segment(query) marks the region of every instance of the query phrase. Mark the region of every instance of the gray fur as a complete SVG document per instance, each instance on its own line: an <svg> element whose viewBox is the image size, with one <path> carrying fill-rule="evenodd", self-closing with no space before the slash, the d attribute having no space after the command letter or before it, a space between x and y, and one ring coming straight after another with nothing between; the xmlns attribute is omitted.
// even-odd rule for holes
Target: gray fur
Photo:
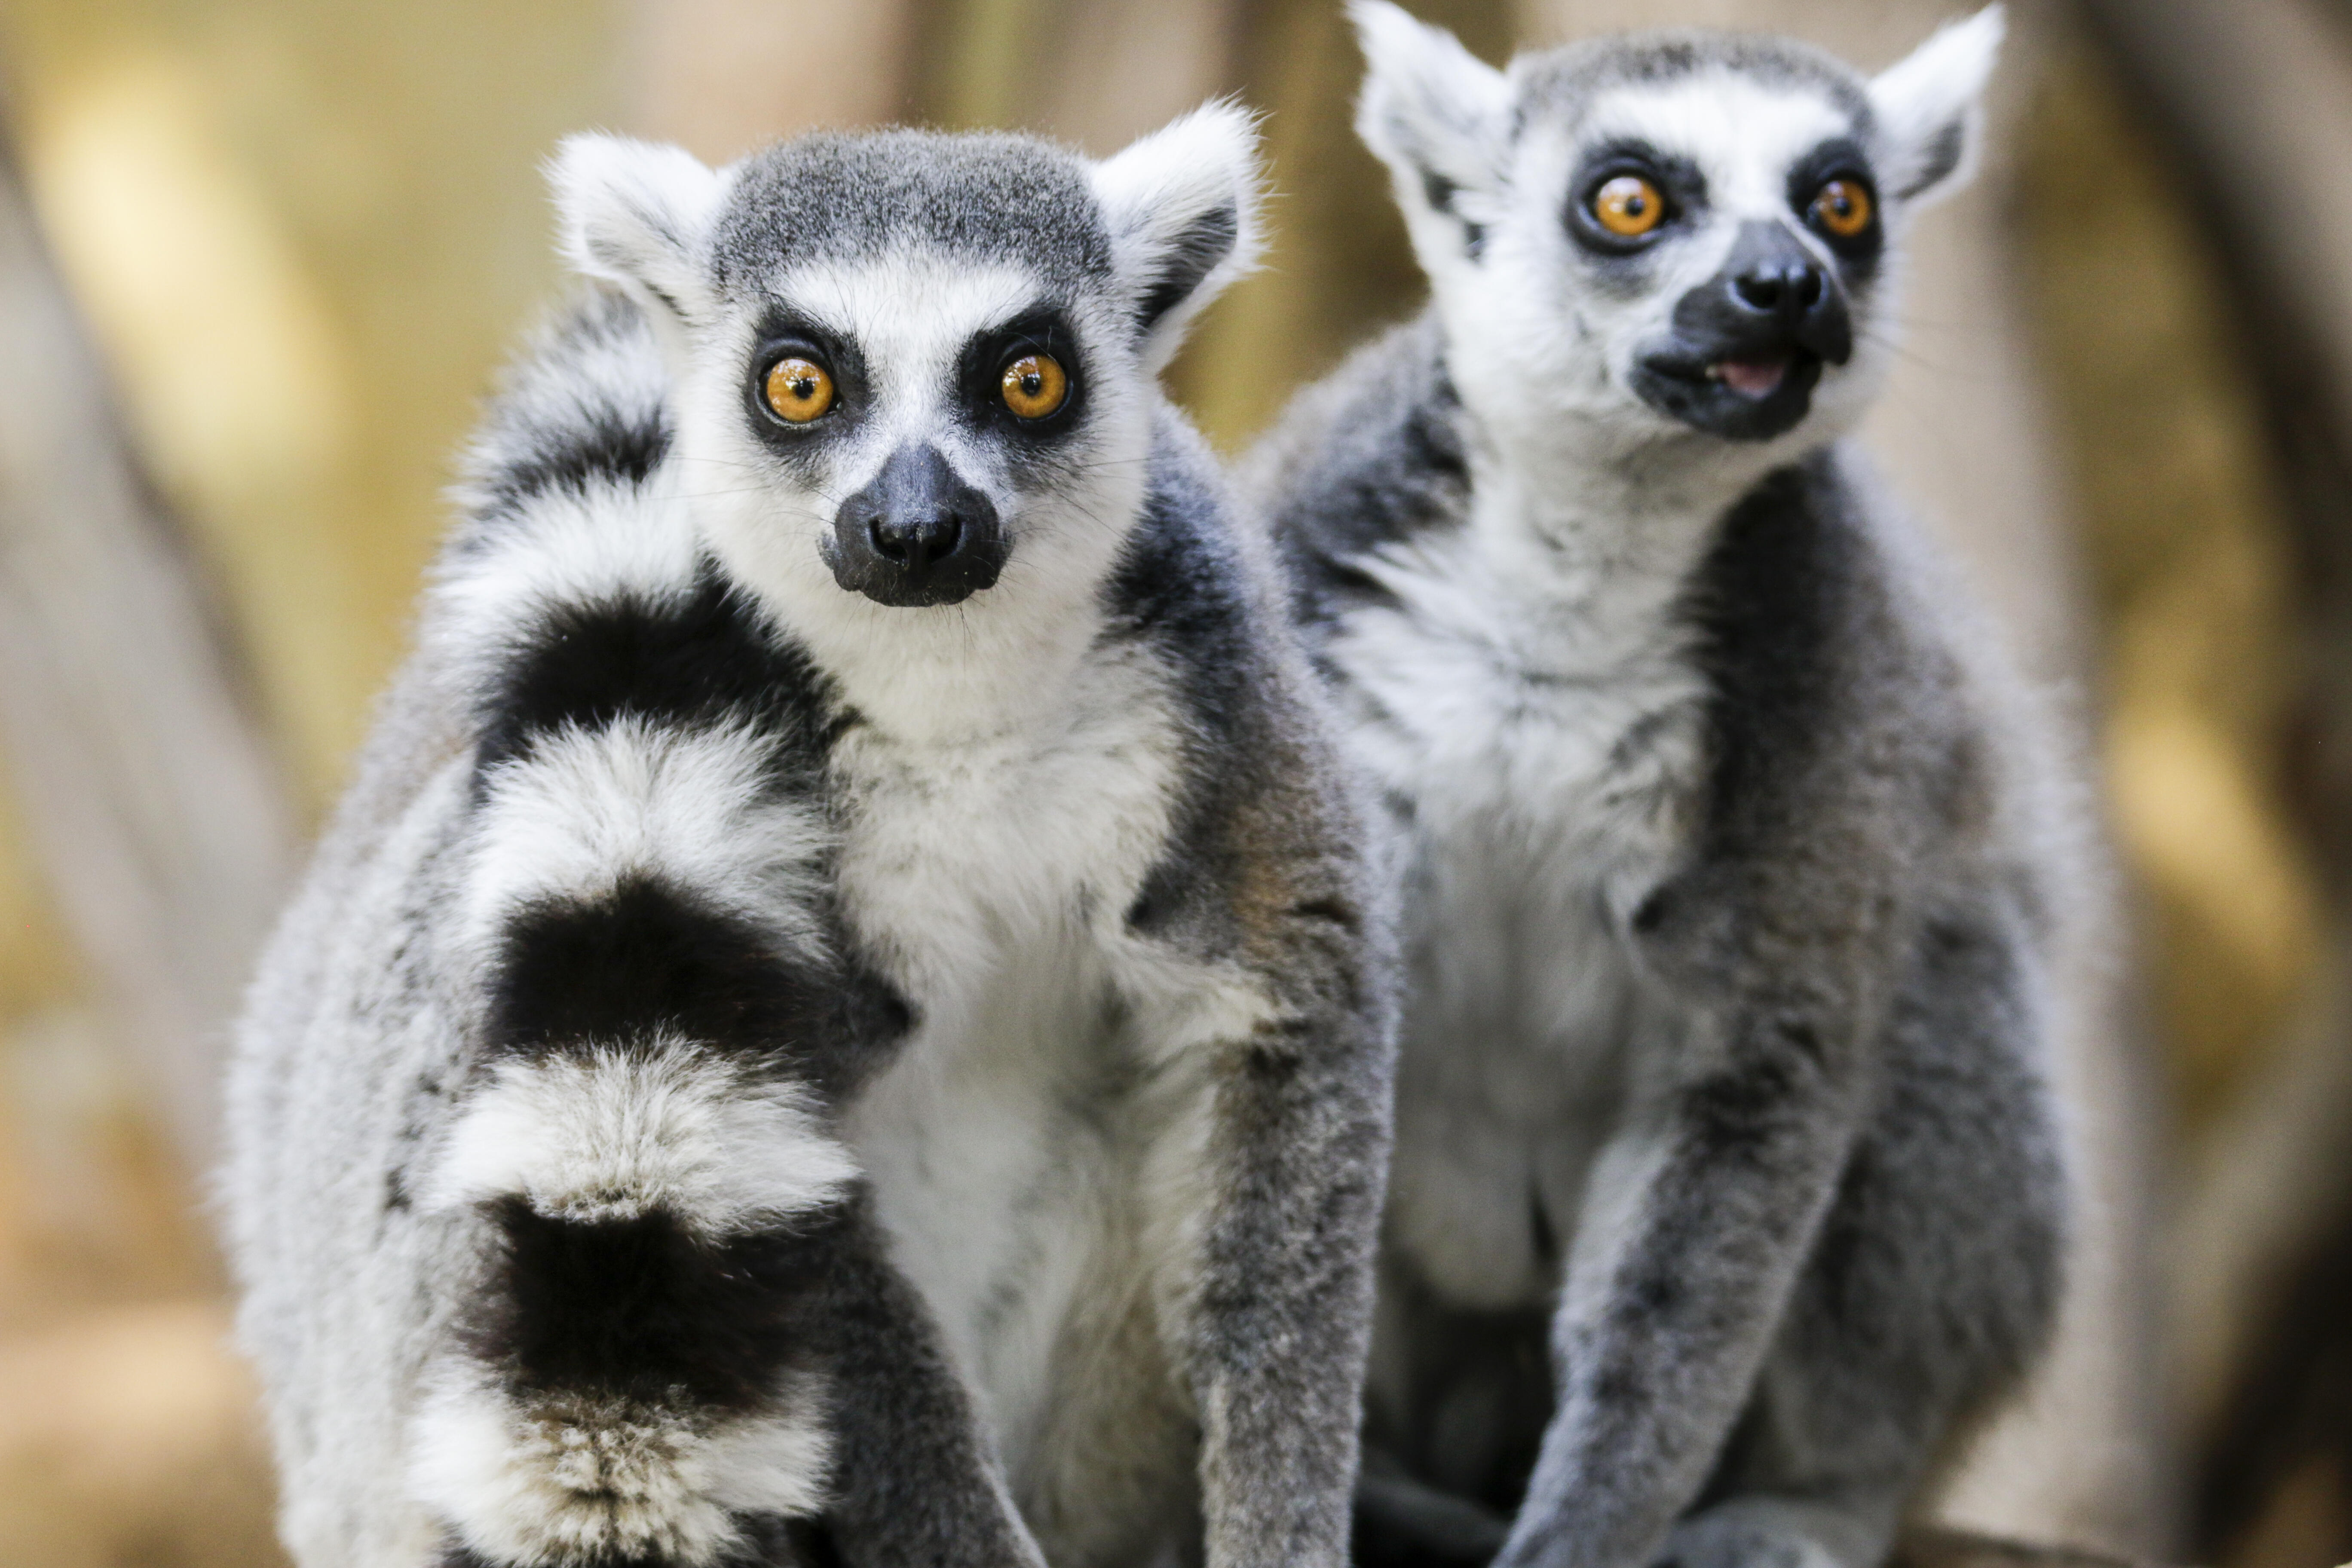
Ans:
<svg viewBox="0 0 2352 1568"><path fill-rule="evenodd" d="M1011 137L813 137L715 175L670 152L602 140L574 144L557 171L575 260L614 283L568 310L523 355L480 432L409 660L253 987L232 1068L226 1206L246 1345L262 1371L283 1479L283 1536L304 1568L715 1568L800 1561L821 1533L852 1567L1202 1561L1215 1568L1340 1563L1388 1137L1393 1024L1388 906L1319 689L1289 634L1271 558L1232 524L1214 461L1150 379L1184 315L1247 255L1253 175L1245 121L1211 111L1103 164ZM836 585L821 556L830 510L909 439L992 506L1010 544L1001 579L957 603L897 609ZM971 342L1044 307L1086 400L1044 447L961 410ZM859 369L831 433L782 447L742 394L767 322L814 321Z"/></svg>
<svg viewBox="0 0 2352 1568"><path fill-rule="evenodd" d="M1574 124L1580 111L1606 89L1626 86L1654 88L1713 70L1731 72L1778 89L1820 92L1852 118L1858 131L1866 137L1873 126L1869 97L1850 69L1824 51L1789 37L1691 30L1666 30L1579 42L1513 61L1519 121L1541 120Z"/></svg>
<svg viewBox="0 0 2352 1568"><path fill-rule="evenodd" d="M1839 439L1876 384L1911 191L1885 192L1885 248L1853 264L1812 237L1777 159L1841 138L1885 170L1958 168L1934 137L1967 121L1985 40L1874 85L1795 45L1685 35L1589 44L1489 72L1384 6L1358 5L1373 66L1360 124L1391 166L1434 303L1302 395L1244 470L1294 571L1294 604L1402 835L1408 995L1357 1540L1367 1568L1496 1561L1509 1568L1871 1568L1924 1480L2032 1361L2056 1312L2066 1205L2058 1125L2045 1080L2048 964L2070 865L2065 809L2024 698L1914 531ZM1855 356L1830 365L1795 427L1749 439L1696 430L1640 396L1626 373L1746 224L1796 235L1855 313ZM1559 220L1588 137L1622 138L1626 123L1696 178L1690 207L1635 257L1578 250ZM1696 75L1722 98L1679 119L1667 94ZM1432 195L1433 163L1458 190Z"/></svg>
<svg viewBox="0 0 2352 1568"><path fill-rule="evenodd" d="M1003 258L1075 285L1100 285L1111 268L1109 237L1090 205L1083 169L1058 149L1014 135L981 133L949 142L916 130L889 130L864 134L817 133L779 147L750 164L711 245L714 272L721 288L754 287L776 265L775 237L794 236L812 253L849 259L886 250L915 230L940 247L974 258ZM1036 223L1039 211L1051 212L1061 221ZM1086 215L1073 223L1061 215Z"/></svg>

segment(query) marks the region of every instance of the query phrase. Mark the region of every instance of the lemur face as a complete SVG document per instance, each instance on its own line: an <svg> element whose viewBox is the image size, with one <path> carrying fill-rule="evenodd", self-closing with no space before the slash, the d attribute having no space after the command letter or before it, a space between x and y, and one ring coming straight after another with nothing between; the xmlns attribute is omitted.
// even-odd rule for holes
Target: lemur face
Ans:
<svg viewBox="0 0 2352 1568"><path fill-rule="evenodd" d="M915 244L872 258L831 258L776 268L737 301L717 364L697 381L699 447L704 467L756 479L772 515L755 526L781 530L812 550L838 589L900 608L952 605L996 585L1018 545L1028 568L1087 510L1115 518L1133 510L1096 479L1103 464L1139 458L1137 384L1127 316L1097 267L1094 288L1072 285L1088 274L996 261Z"/></svg>
<svg viewBox="0 0 2352 1568"><path fill-rule="evenodd" d="M1851 363L1858 316L1867 317L1885 240L1872 163L1850 108L1818 91L1770 89L1738 73L1703 71L1663 92L1648 88L1601 92L1572 124L1550 123L1522 142L1520 170L1561 189L1559 231L1567 240L1541 263L1572 274L1580 310L1625 385L1649 407L1699 430L1735 439L1766 439L1787 432L1806 416L1824 369Z"/></svg>
<svg viewBox="0 0 2352 1568"><path fill-rule="evenodd" d="M1024 138L899 132L804 137L714 173L677 151L594 136L568 142L556 171L576 263L634 291L662 329L674 379L677 448L717 548L739 575L802 616L858 615L840 599L898 612L1017 600L1033 612L1090 593L1108 568L1137 510L1150 434L1150 384L1191 316L1252 254L1255 178L1252 129L1238 110L1212 107L1099 164Z"/></svg>
<svg viewBox="0 0 2352 1568"><path fill-rule="evenodd" d="M1894 263L1909 216L1963 181L1973 149L1978 99L2002 32L1997 6L1939 34L1902 64L1869 81L1818 52L1780 40L1695 34L1642 35L1523 57L1499 73L1390 5L1368 0L1354 8L1370 65L1358 125L1391 169L1420 259L1431 277L1464 396L1512 420L1578 420L1625 447L1699 435L1748 444L1817 440L1843 431L1866 405L1891 349Z"/></svg>

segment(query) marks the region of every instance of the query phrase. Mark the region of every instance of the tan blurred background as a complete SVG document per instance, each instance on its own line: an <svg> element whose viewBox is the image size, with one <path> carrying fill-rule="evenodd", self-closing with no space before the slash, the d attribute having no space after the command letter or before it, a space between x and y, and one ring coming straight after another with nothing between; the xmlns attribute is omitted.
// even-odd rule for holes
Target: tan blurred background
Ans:
<svg viewBox="0 0 2352 1568"><path fill-rule="evenodd" d="M506 345L558 284L537 164L562 132L599 124L677 140L713 161L809 125L903 120L1045 130L1099 154L1213 93L1262 109L1277 194L1270 265L1211 312L1171 384L1229 452L1371 326L1412 310L1420 288L1377 173L1346 125L1360 63L1332 0L0 0L0 1563L16 1568L270 1564L268 1481L201 1203L224 1019L301 843L332 800L439 531L449 458ZM2020 0L1986 179L1922 229L1903 370L1867 436L1923 520L1948 542L2089 764L2113 875L2083 891L2094 934L2071 958L2063 1075L2078 1106L2088 1215L2063 1345L2030 1398L1989 1431L1933 1505L1947 1519L2030 1539L2238 1568L2324 1568L2352 1556L2352 0ZM1784 29L1879 68L1964 6L1929 0L1430 0L1413 6L1488 56L1602 28L1673 22Z"/></svg>

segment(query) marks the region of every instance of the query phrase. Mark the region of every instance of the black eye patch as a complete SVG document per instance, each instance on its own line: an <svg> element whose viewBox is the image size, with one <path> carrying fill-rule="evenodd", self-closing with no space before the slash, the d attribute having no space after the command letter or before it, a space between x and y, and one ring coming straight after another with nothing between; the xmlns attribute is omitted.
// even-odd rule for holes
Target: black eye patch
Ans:
<svg viewBox="0 0 2352 1568"><path fill-rule="evenodd" d="M1693 160L1664 152L1639 139L1622 139L1601 143L1585 153L1570 183L1563 223L1572 237L1597 259L1620 260L1639 255L1706 207L1707 190L1705 179ZM1654 225L1636 237L1620 234L1605 226L1596 206L1612 182L1629 178L1643 182L1656 192L1664 208Z"/></svg>
<svg viewBox="0 0 2352 1568"><path fill-rule="evenodd" d="M957 373L957 416L975 429L1028 442L1050 442L1073 431L1083 417L1088 377L1076 332L1057 307L1036 308L1003 324L974 334L960 356ZM1058 365L1066 381L1060 405L1041 417L1023 417L1006 401L1006 371L1032 355L1047 357Z"/></svg>
<svg viewBox="0 0 2352 1568"><path fill-rule="evenodd" d="M870 379L866 360L856 344L811 318L780 306L762 319L745 365L742 381L747 416L755 434L772 451L790 461L806 462L813 455L812 445L856 424L869 406ZM822 416L799 425L779 418L769 403L769 370L787 357L806 360L830 378L831 404Z"/></svg>
<svg viewBox="0 0 2352 1568"><path fill-rule="evenodd" d="M1869 159L1861 145L1850 138L1837 137L1821 143L1791 165L1787 184L1787 198L1791 211L1838 256L1847 278L1858 281L1871 273L1884 250L1884 229L1876 218L1877 187ZM1842 234L1822 221L1815 207L1826 187L1840 180L1859 188L1860 197L1868 204L1870 216L1862 227L1850 234Z"/></svg>

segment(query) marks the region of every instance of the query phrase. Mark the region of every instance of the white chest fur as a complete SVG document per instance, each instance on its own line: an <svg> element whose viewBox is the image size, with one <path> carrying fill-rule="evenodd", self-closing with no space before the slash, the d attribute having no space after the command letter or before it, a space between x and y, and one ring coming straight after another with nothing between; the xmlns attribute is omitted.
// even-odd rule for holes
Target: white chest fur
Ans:
<svg viewBox="0 0 2352 1568"><path fill-rule="evenodd" d="M1123 1168L1116 1124L1126 1045L1113 1032L1121 963L1132 956L1123 916L1165 844L1177 772L1177 731L1158 675L1140 657L1088 663L1050 717L954 743L901 744L870 730L852 733L834 756L849 803L839 868L846 914L867 951L914 1005L918 1029L892 1067L859 1098L848 1128L909 1275L922 1290L985 1402L1016 1476L1047 1412L1047 1362L1117 1226L1135 1172Z"/></svg>
<svg viewBox="0 0 2352 1568"><path fill-rule="evenodd" d="M1700 528L1651 562L1629 561L1481 517L1370 563L1398 602L1352 613L1330 649L1358 695L1351 740L1383 784L1415 805L1406 906L1412 989L1405 1019L1389 1234L1459 1306L1500 1307L1540 1301L1557 1284L1558 1258L1540 1232L1565 1247L1597 1138L1615 1105L1622 1047L1646 1005L1622 940L1627 916L1683 854L1700 763L1704 687L1675 605Z"/></svg>

